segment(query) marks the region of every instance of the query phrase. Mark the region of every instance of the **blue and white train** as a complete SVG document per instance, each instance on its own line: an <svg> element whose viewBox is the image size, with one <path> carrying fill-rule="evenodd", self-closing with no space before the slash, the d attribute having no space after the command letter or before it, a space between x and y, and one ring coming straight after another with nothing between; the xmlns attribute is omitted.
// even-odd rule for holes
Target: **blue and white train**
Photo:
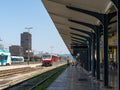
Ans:
<svg viewBox="0 0 120 90"><path fill-rule="evenodd" d="M24 62L24 57L22 56L11 56L11 59L12 63L17 62Z"/></svg>
<svg viewBox="0 0 120 90"><path fill-rule="evenodd" d="M0 66L3 65L11 65L11 55L9 51L7 50L1 50L0 48Z"/></svg>
<svg viewBox="0 0 120 90"><path fill-rule="evenodd" d="M0 66L10 65L15 62L19 62L17 63L22 62L24 62L24 57L22 56L11 56L11 53L7 50L1 50L0 48Z"/></svg>

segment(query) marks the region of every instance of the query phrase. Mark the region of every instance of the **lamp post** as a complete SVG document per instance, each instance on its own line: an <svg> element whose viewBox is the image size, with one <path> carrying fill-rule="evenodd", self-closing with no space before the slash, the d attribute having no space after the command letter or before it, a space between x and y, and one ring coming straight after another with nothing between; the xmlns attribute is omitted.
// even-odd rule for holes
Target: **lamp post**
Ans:
<svg viewBox="0 0 120 90"><path fill-rule="evenodd" d="M26 51L28 54L28 58L27 63L29 66L30 56L30 46L29 35L28 35L27 39L28 37L28 42L27 40L28 44L28 48L27 46L28 50ZM28 33L31 31L29 30L34 28L32 27L26 27L24 28L28 30Z"/></svg>
<svg viewBox="0 0 120 90"><path fill-rule="evenodd" d="M27 64L29 65L30 58L30 54L31 50L29 50L29 49L25 51L28 53L28 57Z"/></svg>
<svg viewBox="0 0 120 90"><path fill-rule="evenodd" d="M26 57L28 57L27 62L28 66L29 64L29 50L26 50L26 52L28 56Z"/></svg>

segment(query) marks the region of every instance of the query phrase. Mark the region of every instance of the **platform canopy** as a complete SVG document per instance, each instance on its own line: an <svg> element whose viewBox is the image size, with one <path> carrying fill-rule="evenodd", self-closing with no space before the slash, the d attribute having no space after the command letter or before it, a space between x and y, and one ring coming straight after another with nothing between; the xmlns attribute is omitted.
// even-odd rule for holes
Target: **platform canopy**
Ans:
<svg viewBox="0 0 120 90"><path fill-rule="evenodd" d="M64 41L66 45L72 54L72 51L71 46L74 45L87 45L88 43L89 38L91 37L91 33L95 33L95 29L94 31L92 27L91 27L88 25L99 26L103 24L103 22L101 20L101 15L115 12L115 8L114 5L111 0L42 0L48 12L56 27L61 36ZM115 14L111 20L108 27L109 36L113 35L117 30L116 31L117 23L117 17ZM101 36L102 34L102 28L101 30Z"/></svg>

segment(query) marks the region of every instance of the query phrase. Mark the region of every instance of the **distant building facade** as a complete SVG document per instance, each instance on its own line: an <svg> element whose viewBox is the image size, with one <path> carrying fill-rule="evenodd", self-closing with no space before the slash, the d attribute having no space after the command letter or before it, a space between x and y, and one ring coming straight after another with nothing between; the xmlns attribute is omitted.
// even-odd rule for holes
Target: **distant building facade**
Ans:
<svg viewBox="0 0 120 90"><path fill-rule="evenodd" d="M28 32L24 32L22 33L21 34L21 47L23 47L23 51L24 57L28 57L28 49L29 51L29 56L32 57L33 55L32 51L31 53L32 49L32 35Z"/></svg>
<svg viewBox="0 0 120 90"><path fill-rule="evenodd" d="M17 45L13 45L9 47L10 52L12 56L23 56L23 48L21 46Z"/></svg>

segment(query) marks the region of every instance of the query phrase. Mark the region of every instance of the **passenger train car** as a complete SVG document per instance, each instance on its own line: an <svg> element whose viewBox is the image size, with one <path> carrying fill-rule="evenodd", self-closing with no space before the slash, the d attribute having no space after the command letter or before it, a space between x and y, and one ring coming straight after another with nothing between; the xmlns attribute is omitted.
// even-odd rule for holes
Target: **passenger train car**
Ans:
<svg viewBox="0 0 120 90"><path fill-rule="evenodd" d="M12 63L16 62L14 63L19 62L24 62L24 57L22 56L11 56L11 59Z"/></svg>
<svg viewBox="0 0 120 90"><path fill-rule="evenodd" d="M59 56L55 55L45 54L47 55L43 55L42 58L42 66L52 66L53 64L53 62L58 62L59 60Z"/></svg>
<svg viewBox="0 0 120 90"><path fill-rule="evenodd" d="M11 56L10 52L6 50L1 50L0 48L0 66L5 65L11 65Z"/></svg>

